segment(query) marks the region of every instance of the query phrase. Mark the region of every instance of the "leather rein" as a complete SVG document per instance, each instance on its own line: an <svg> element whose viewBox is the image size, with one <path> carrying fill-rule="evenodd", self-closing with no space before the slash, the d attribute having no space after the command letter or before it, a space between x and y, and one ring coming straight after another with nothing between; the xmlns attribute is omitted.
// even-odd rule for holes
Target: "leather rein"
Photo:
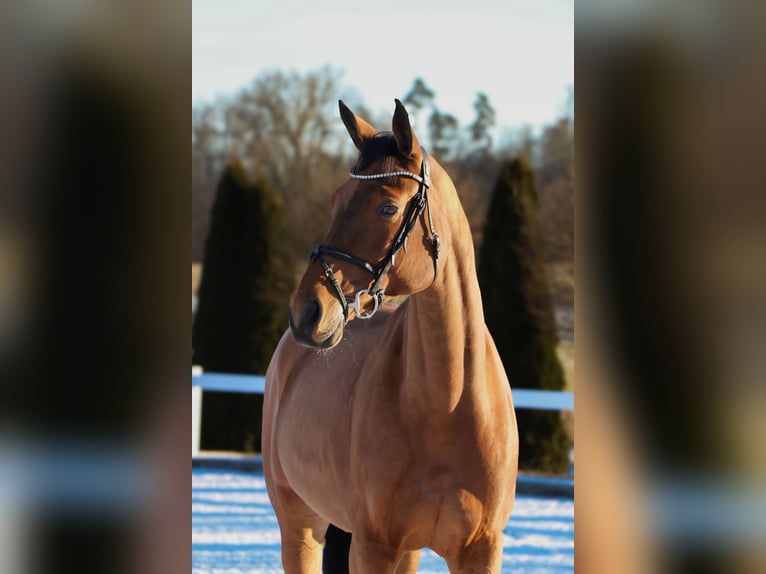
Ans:
<svg viewBox="0 0 766 574"><path fill-rule="evenodd" d="M392 177L403 177L415 180L419 183L418 191L409 202L406 214L387 254L380 262L374 264L343 251L323 245L316 245L310 256L310 261L319 263L342 305L345 322L349 322L348 311L353 308L356 318L369 319L377 312L383 301L384 293L381 283L392 266L394 266L396 257L401 249L407 250L407 240L423 213L427 210L428 218L428 230L431 236L432 254L434 265L434 281L438 273L438 260L440 252L440 239L434 229L428 199L427 191L430 186L430 167L428 153L421 147L423 154L420 175L405 171L400 171L367 175L360 175L350 171L350 177L361 180L382 179ZM333 272L323 256L331 257L363 268L371 274L373 281L372 286L358 291L352 301L347 299ZM366 314L361 311L361 297L365 293L373 298L373 308Z"/></svg>

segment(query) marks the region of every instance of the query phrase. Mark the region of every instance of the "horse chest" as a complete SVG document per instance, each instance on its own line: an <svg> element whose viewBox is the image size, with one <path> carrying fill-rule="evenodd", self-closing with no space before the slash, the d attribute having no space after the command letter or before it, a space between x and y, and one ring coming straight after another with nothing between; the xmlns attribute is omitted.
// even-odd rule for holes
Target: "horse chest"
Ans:
<svg viewBox="0 0 766 574"><path fill-rule="evenodd" d="M286 394L280 406L277 422L277 443L284 464L289 468L291 460L305 471L307 467L319 470L333 464L341 464L346 462L348 449L342 447L348 436L349 420L345 413L350 391L338 383L339 388L321 384L298 384Z"/></svg>

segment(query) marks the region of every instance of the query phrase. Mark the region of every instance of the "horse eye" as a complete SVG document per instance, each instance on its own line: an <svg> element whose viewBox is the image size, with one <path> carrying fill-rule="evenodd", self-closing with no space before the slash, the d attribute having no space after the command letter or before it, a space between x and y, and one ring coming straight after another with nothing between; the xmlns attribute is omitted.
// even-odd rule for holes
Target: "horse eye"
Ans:
<svg viewBox="0 0 766 574"><path fill-rule="evenodd" d="M391 217L395 215L398 211L398 206L393 204L383 204L379 209L380 214L387 217Z"/></svg>

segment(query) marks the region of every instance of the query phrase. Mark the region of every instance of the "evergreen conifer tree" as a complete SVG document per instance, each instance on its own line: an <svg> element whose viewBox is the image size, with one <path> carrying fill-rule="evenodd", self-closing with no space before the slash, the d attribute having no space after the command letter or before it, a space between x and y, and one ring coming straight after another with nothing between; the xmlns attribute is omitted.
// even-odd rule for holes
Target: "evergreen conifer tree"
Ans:
<svg viewBox="0 0 766 574"><path fill-rule="evenodd" d="M493 190L479 258L478 273L482 294L486 322L498 348L512 387L533 389L560 390L564 388L564 375L556 353L557 341L555 322L538 229L537 218L538 201L534 173L526 158L518 157L503 164ZM568 467L568 440L559 412L530 410L518 410L517 415L520 439L519 468L560 473Z"/></svg>
<svg viewBox="0 0 766 574"><path fill-rule="evenodd" d="M198 292L198 305L192 331L193 362L207 371L249 374L263 374L286 325L287 302L291 288L283 258L277 249L280 240L281 210L278 198L262 179L251 185L239 161L233 160L225 169L218 186L212 211L210 229L205 245L202 276ZM202 449L260 450L262 397L258 395L219 393L206 393L202 418Z"/></svg>

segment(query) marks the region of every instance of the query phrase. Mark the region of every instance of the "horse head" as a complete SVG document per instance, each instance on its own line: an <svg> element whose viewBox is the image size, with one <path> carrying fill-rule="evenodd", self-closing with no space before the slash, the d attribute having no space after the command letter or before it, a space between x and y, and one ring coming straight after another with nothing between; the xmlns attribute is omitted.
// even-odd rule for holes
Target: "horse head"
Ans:
<svg viewBox="0 0 766 574"><path fill-rule="evenodd" d="M355 318L366 319L375 314L385 295L411 294L425 289L432 283L438 271L439 238L434 228L428 196L431 187L429 155L419 144L404 106L397 99L391 132L377 132L370 124L358 117L341 101L339 105L341 118L360 155L347 180L332 195L330 201L332 215L330 228L321 244L314 249L308 267L291 299L289 311L289 323L294 338L301 344L316 348L331 348L340 342L347 322Z"/></svg>

